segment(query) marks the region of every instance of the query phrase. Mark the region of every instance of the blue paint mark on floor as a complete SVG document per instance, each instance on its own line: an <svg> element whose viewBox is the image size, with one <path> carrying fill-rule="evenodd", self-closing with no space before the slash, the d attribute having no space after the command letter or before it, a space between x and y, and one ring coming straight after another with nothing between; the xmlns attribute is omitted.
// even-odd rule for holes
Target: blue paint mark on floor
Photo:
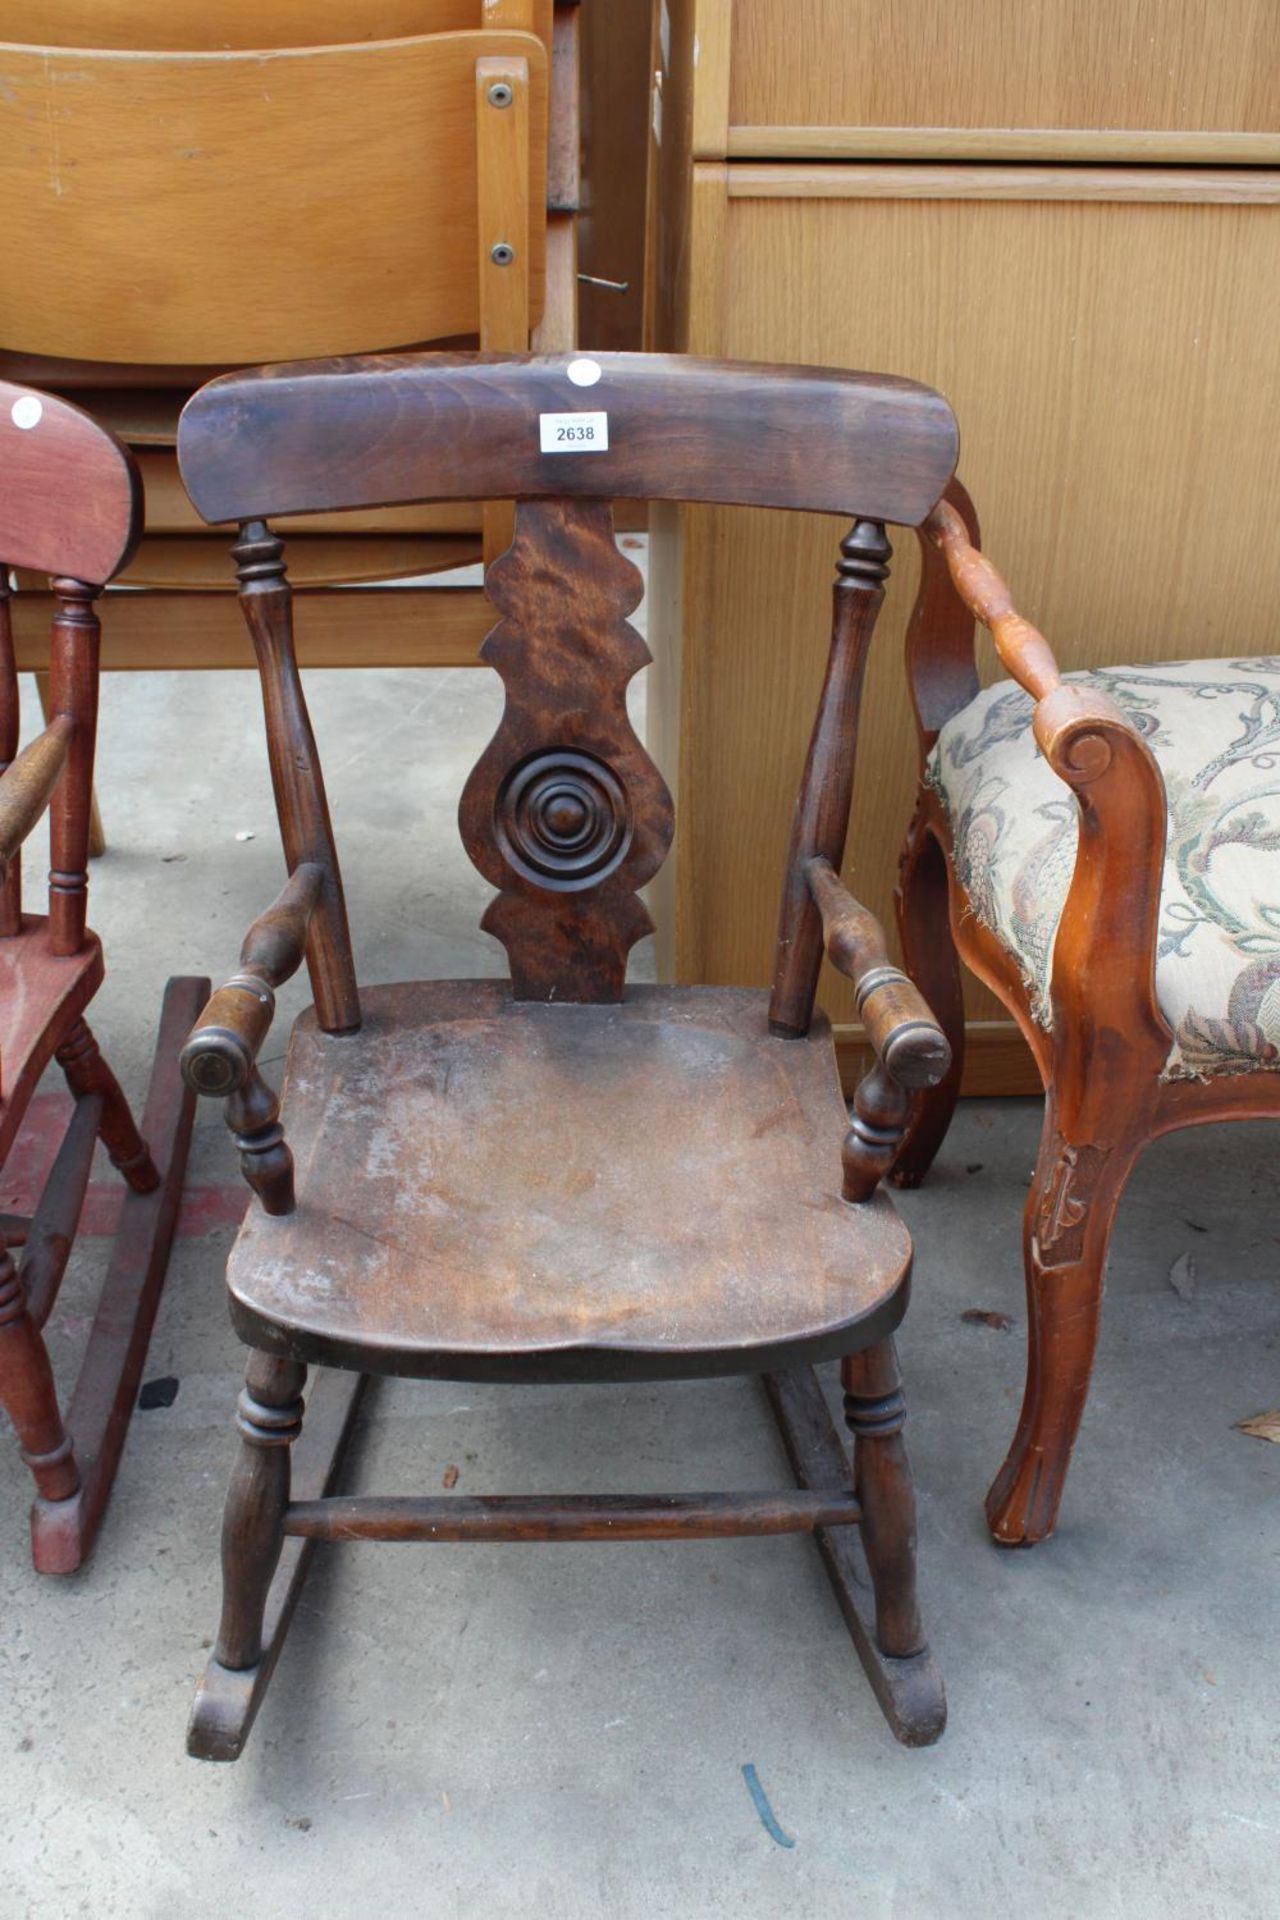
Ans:
<svg viewBox="0 0 1280 1920"><path fill-rule="evenodd" d="M794 1849L796 1842L781 1827L760 1781L754 1764L748 1763L742 1766L742 1774L762 1823L776 1844L786 1849Z"/></svg>

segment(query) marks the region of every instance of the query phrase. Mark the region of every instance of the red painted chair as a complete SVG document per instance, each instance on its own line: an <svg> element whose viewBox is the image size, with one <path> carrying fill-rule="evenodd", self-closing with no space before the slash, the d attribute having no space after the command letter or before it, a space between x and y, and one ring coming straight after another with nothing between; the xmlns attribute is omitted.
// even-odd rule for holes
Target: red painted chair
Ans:
<svg viewBox="0 0 1280 1920"><path fill-rule="evenodd" d="M41 1075L55 1057L76 1100L73 1115L34 1213L0 1219L0 1398L37 1485L31 1525L36 1569L61 1574L77 1568L92 1546L118 1464L165 1272L180 1195L195 1104L177 1074L177 1050L208 986L197 978L169 982L142 1132L84 1017L105 973L101 944L86 924L88 839L97 713L99 628L93 604L103 585L129 560L142 526L141 486L129 453L75 406L27 388L0 381L0 1168L9 1158ZM66 1269L99 1137L128 1185L119 1230L79 1378L64 1420L42 1331ZM8 607L11 566L51 576L55 607L50 658L50 717L44 731L18 755L19 702ZM47 808L51 811L48 916L22 912L21 847Z"/></svg>

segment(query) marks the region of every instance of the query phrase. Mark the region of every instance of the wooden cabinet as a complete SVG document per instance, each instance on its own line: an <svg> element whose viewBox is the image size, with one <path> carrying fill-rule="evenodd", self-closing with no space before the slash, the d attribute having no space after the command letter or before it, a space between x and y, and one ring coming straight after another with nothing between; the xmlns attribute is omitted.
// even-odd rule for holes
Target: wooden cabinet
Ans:
<svg viewBox="0 0 1280 1920"><path fill-rule="evenodd" d="M713 10L706 27L728 52L725 157L799 157L818 154L1193 161L1200 158L1240 162L1276 158L1280 144L1280 8L1265 0L970 0L944 6L937 0L839 0L731 0Z"/></svg>
<svg viewBox="0 0 1280 1920"><path fill-rule="evenodd" d="M687 0L667 13L657 175L655 344L728 357L822 363L905 374L939 387L962 424L961 472L974 494L993 555L1066 664L1272 650L1280 547L1272 504L1280 486L1278 417L1258 397L1280 394L1280 172L1264 168L755 161L695 155L730 111L829 112L844 98L893 99L891 75L867 78L867 59L934 8L906 4L887 11L856 59L836 28L872 10L815 0L777 10L753 0ZM828 607L821 580L843 530L834 522L699 509L663 509L654 514L652 741L679 799L676 856L657 883L661 966L678 979L765 981L777 909L773 891L825 656ZM890 920L897 854L912 802L917 766L900 653L917 568L913 535L901 535L868 681L849 861L859 895ZM972 989L970 1089L1009 1092L1032 1084L1020 1041L992 997ZM1151 7L1018 8L1028 21L1067 11L1093 33L1100 62L1106 19L1138 20ZM1245 99L1249 73L1226 65L1202 77L1201 103ZM828 975L822 1000L851 1040L852 1007L843 984ZM769 51L769 21L786 13L791 46ZM1233 5L1226 10L1261 21L1275 10ZM1014 10L994 3L975 10L998 23ZM823 76L800 92L806 61Z"/></svg>

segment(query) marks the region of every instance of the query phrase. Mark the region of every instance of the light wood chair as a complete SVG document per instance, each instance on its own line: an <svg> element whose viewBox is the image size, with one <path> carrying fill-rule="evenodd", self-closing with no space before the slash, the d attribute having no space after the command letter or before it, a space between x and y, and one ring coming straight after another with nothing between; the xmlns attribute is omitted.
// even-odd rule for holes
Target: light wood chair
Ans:
<svg viewBox="0 0 1280 1920"><path fill-rule="evenodd" d="M900 1135L911 1091L946 1070L946 1045L917 992L887 960L882 933L838 880L848 824L861 676L890 558L883 520L918 522L950 476L957 438L947 404L925 388L877 377L631 355L497 359L426 355L297 365L214 381L183 412L178 457L196 507L211 524L234 519L242 604L258 656L289 883L244 941L239 972L209 1002L183 1054L190 1086L221 1098L256 1198L228 1271L234 1323L251 1350L238 1421L243 1443L225 1510L223 1623L195 1706L190 1751L217 1760L238 1755L273 1669L314 1541L677 1538L815 1530L856 1645L896 1734L917 1745L939 1736L945 1707L916 1606L913 1502L892 1333L906 1308L910 1240L878 1180ZM516 498L515 541L488 573L499 620L483 651L506 687L504 719L463 791L458 819L469 856L497 890L482 923L506 947L511 978L359 989L318 758L298 677L283 543L266 518L478 495ZM649 656L628 622L642 583L615 543L611 501L617 496L764 505L853 516L837 565L830 655L784 877L775 989L625 987L628 952L651 926L637 892L661 865L674 831L672 796L629 725L624 689ZM370 1372L519 1383L764 1374L802 1492L588 1497L326 1498L363 1376ZM824 949L855 982L875 1058L848 1129L828 1023L812 1005ZM257 1069L278 986L306 955L316 1004L295 1026L281 1103ZM810 1363L839 1356L855 1450L852 1474ZM859 1522L871 1580L859 1572L850 1533ZM325 1368L304 1415L307 1367Z"/></svg>
<svg viewBox="0 0 1280 1920"><path fill-rule="evenodd" d="M103 949L86 923L89 808L96 732L99 634L94 605L103 585L128 558L142 526L138 476L126 450L81 411L52 396L0 381L0 959L0 1166L13 1150L44 1069L56 1059L76 1100L72 1117L34 1213L0 1219L0 1399L37 1485L30 1530L35 1566L44 1573L70 1573L90 1552L109 1495L133 1407L177 1215L195 1104L177 1074L177 1049L209 983L195 978L169 981L141 1132L84 1016L104 976ZM120 1225L68 1415L62 1416L43 1330L66 1271L99 1138L128 1185ZM50 718L43 732L18 754L18 687L8 615L11 564L51 576L54 612L50 658ZM22 910L21 847L48 808L52 865L47 917Z"/></svg>
<svg viewBox="0 0 1280 1920"><path fill-rule="evenodd" d="M949 1033L952 1069L920 1102L892 1175L898 1185L918 1185L939 1149L955 1107L963 1058L964 1018L958 957L1005 1002L1027 1040L1046 1089L1042 1142L1023 1217L1029 1354L1022 1412L1007 1456L987 1495L987 1521L999 1544L1032 1545L1053 1532L1090 1383L1112 1222L1134 1162L1149 1140L1206 1121L1280 1116L1280 958L1273 859L1280 840L1280 791L1273 771L1280 732L1280 670L1274 657L1188 660L1062 674L1047 639L1018 612L1006 583L979 549L977 520L967 494L956 482L920 530L924 574L906 644L923 766L917 811L902 857L899 908L905 962ZM974 619L990 629L1007 679L980 690L973 645Z"/></svg>
<svg viewBox="0 0 1280 1920"><path fill-rule="evenodd" d="M221 547L189 510L172 453L181 403L211 371L261 360L468 340L492 352L574 343L576 307L577 120L575 7L534 0L232 0L184 10L141 0L0 6L6 93L0 105L0 199L9 246L21 265L0 312L0 371L78 397L136 451L146 488L146 534L123 579L146 593L112 594L103 620L105 668L250 666ZM343 583L349 594L310 594L300 622L303 657L324 665L472 662L486 623L480 590L381 586L465 564L497 550L511 522L508 508L460 502L442 508L321 517L298 542L297 577L304 589ZM41 668L47 599L23 580L13 619L20 666Z"/></svg>

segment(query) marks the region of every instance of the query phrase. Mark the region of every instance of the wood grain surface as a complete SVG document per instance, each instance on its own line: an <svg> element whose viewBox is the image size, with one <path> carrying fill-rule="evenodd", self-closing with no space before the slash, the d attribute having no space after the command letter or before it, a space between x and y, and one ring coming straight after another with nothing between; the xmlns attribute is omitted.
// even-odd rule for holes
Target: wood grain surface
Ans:
<svg viewBox="0 0 1280 1920"><path fill-rule="evenodd" d="M177 7L167 0L5 0L0 7L0 41L74 48L211 51L329 45L467 30L498 23L489 17L497 10L483 0L200 0L200 5ZM534 31L549 45L553 0L501 0L507 30Z"/></svg>
<svg viewBox="0 0 1280 1920"><path fill-rule="evenodd" d="M806 359L899 371L934 384L954 405L963 433L961 469L979 505L988 542L1019 586L1023 609L1052 635L1062 666L1265 651L1272 646L1277 542L1268 504L1280 485L1280 444L1256 392L1280 390L1280 335L1272 324L1280 217L1274 194L1235 205L1168 199L1168 174L1130 170L1127 201L974 198L986 170L972 169L962 198L812 197L801 178L789 197L729 199L725 168L695 168L688 214L675 213L669 260L685 278L667 291L666 314L694 350ZM656 885L659 935L674 978L766 981L773 957L770 895L827 651L826 565L842 532L837 523L691 508L658 511L653 519L651 743L681 808L682 834ZM900 542L871 656L849 851L854 890L881 919L889 919L898 850L913 802L917 755L901 655L919 563ZM981 1024L972 1064L1002 1062L997 1086L1032 1085L1018 1039L994 999L969 983L969 1018ZM853 1022L851 994L828 974L819 996L836 1023ZM999 259L1017 300L993 301L990 274ZM856 301L832 263L857 261ZM986 641L978 654L984 680L997 671ZM1009 1055L1024 1062L1019 1081L1004 1078Z"/></svg>
<svg viewBox="0 0 1280 1920"><path fill-rule="evenodd" d="M1268 0L1221 0L1210 10L1197 0L991 0L941 7L933 0L898 0L889 8L870 0L755 0L698 0L698 29L701 43L728 30L728 120L733 126L778 126L1096 129L1276 133L1280 126L1280 11Z"/></svg>
<svg viewBox="0 0 1280 1920"><path fill-rule="evenodd" d="M475 334L478 326L475 74L477 59L500 56L527 61L530 78L529 220L524 243L533 316L542 310L547 136L547 53L534 35L466 32L345 46L261 52L159 54L6 46L0 58L7 100L0 122L0 166L10 246L24 264L5 292L0 347L93 360L233 363Z"/></svg>

